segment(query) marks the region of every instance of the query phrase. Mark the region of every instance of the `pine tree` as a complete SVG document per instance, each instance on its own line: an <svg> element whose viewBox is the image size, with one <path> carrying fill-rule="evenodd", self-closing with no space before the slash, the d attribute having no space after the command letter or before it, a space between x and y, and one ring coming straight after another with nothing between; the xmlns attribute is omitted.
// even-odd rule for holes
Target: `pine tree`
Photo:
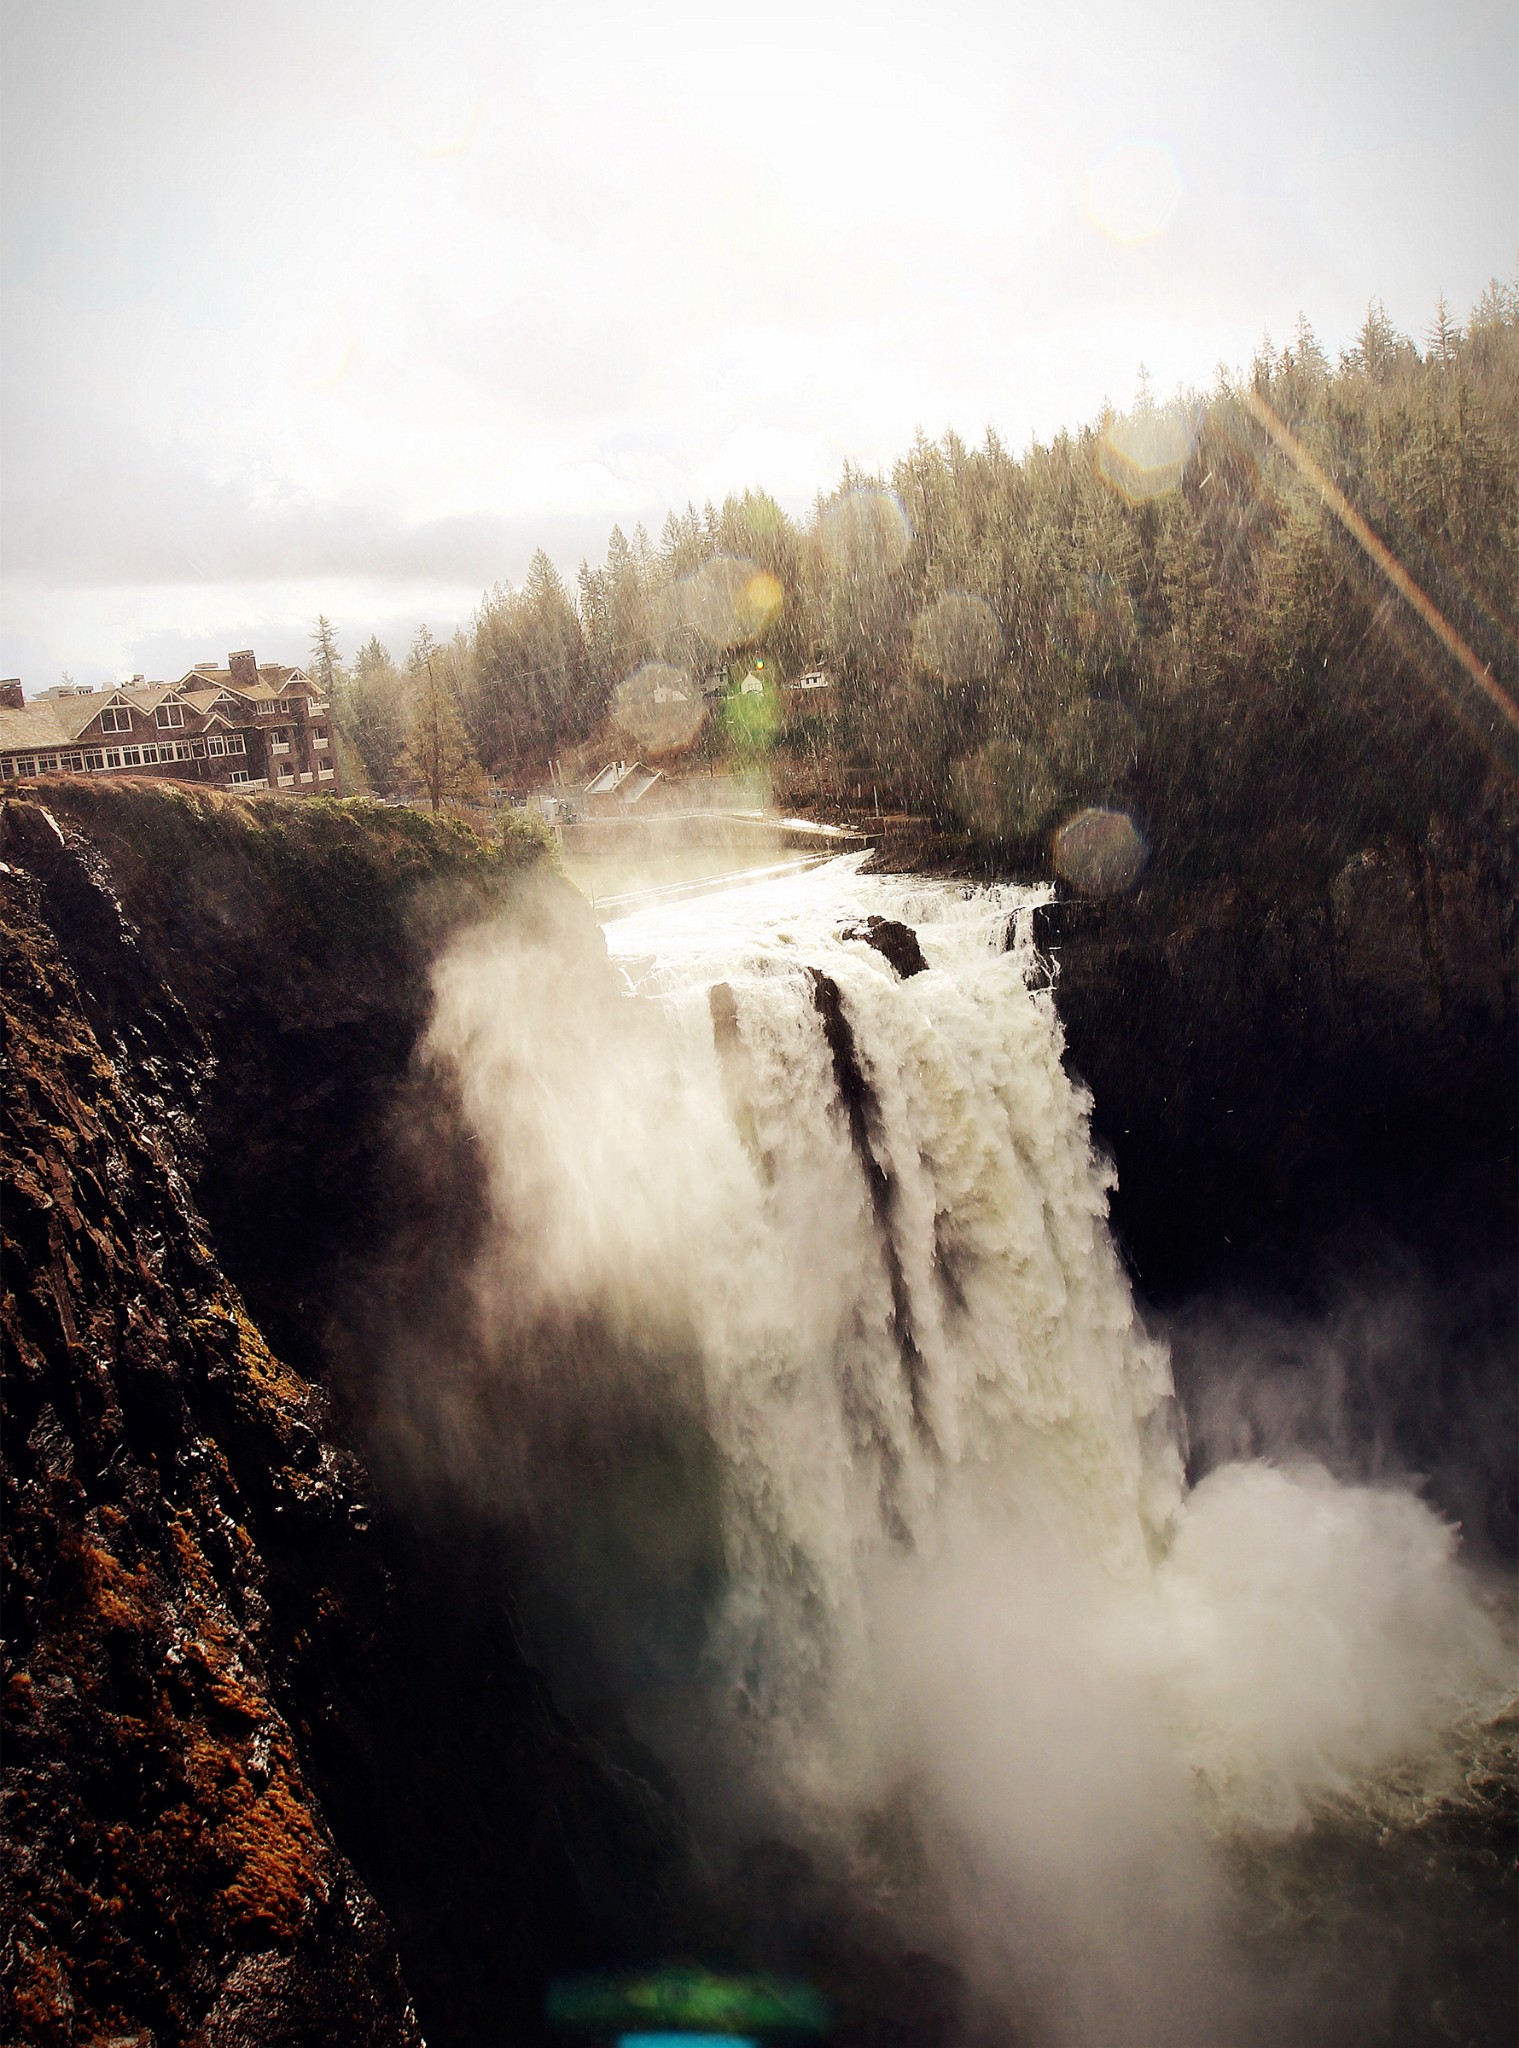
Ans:
<svg viewBox="0 0 1519 2048"><path fill-rule="evenodd" d="M1427 359L1442 367L1452 367L1456 361L1462 336L1459 325L1452 321L1443 292L1438 298L1434 317L1426 335Z"/></svg>
<svg viewBox="0 0 1519 2048"><path fill-rule="evenodd" d="M335 629L326 615L320 613L314 625L310 648L310 674L321 686L325 696L331 701L339 689L344 678L341 654L338 649Z"/></svg>
<svg viewBox="0 0 1519 2048"><path fill-rule="evenodd" d="M409 729L401 762L402 770L421 784L436 814L446 797L477 798L483 794L484 775L470 745L449 672L452 666L448 653L439 648L425 625L416 636L408 665L414 688Z"/></svg>
<svg viewBox="0 0 1519 2048"><path fill-rule="evenodd" d="M369 787L383 794L393 793L398 786L400 760L406 734L406 714L403 681L388 650L374 634L357 652L352 673L343 689L333 699L334 713L341 735L359 756Z"/></svg>

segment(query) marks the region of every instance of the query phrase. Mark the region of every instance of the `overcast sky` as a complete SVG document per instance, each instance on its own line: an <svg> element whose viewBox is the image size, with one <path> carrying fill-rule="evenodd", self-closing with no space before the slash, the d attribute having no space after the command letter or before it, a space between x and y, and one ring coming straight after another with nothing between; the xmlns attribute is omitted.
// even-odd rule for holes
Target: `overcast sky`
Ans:
<svg viewBox="0 0 1519 2048"><path fill-rule="evenodd" d="M441 636L544 544L568 575L611 529L756 483L799 512L852 461L888 465L918 431L998 432L1016 448L1131 397L1141 361L1159 388L1206 383L1306 312L1331 350L1348 343L1373 297L1419 336L1442 290L1460 314L1519 249L1519 12L1510 0L1122 0L1122 4L728 4L335 0L4 0L3 564L0 669L29 685L171 672L236 646L301 659L318 608L335 618L346 650L376 627L400 649L424 617Z"/></svg>

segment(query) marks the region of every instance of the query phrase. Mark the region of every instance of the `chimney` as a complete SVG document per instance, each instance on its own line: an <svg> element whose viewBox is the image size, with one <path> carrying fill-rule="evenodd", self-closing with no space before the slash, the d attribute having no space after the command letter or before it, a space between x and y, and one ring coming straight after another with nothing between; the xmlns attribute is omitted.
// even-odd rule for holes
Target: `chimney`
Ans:
<svg viewBox="0 0 1519 2048"><path fill-rule="evenodd" d="M232 684L240 688L256 687L259 679L255 653L251 650L241 650L229 653L228 667Z"/></svg>
<svg viewBox="0 0 1519 2048"><path fill-rule="evenodd" d="M25 700L21 681L18 677L0 680L0 708L25 709Z"/></svg>

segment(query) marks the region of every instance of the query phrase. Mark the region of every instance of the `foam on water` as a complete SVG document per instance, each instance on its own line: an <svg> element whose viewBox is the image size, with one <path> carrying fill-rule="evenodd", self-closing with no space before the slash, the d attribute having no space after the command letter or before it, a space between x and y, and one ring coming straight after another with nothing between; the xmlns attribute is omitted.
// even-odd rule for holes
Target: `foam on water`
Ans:
<svg viewBox="0 0 1519 2048"><path fill-rule="evenodd" d="M1207 1915L1206 1840L1219 1825L1292 1828L1321 1797L1439 1743L1442 1730L1502 1692L1510 1658L1488 1605L1461 1570L1456 1535L1410 1492L1340 1485L1315 1468L1227 1467L1186 1495L1166 1351L1142 1328L1105 1222L1110 1173L1091 1145L1086 1098L1065 1072L1054 998L1030 933L1036 891L869 877L849 858L806 874L640 911L606 929L610 962L567 958L555 933L478 935L441 966L432 1050L458 1069L467 1112L487 1147L503 1231L532 1241L512 1285L634 1335L645 1358L665 1345L695 1356L718 1475L725 1579L706 1616L702 1666L709 1746L729 1744L799 1816L859 1813L908 1783L941 1865L971 1872L980 1940L996 1949L998 1914L1041 1926L1048 1955L1083 1954L1112 1996L1085 2013L1079 2038L1106 2038L1097 2013L1123 2007L1124 1961L1186 1982ZM928 966L905 979L855 931L871 915L911 925ZM1155 2039L1190 2037L1162 1998Z"/></svg>

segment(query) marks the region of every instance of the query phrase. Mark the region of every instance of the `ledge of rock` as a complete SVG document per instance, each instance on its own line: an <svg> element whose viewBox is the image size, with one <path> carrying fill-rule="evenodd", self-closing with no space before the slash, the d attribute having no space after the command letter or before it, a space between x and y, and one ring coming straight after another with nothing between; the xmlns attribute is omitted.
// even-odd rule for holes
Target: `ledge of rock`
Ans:
<svg viewBox="0 0 1519 2048"><path fill-rule="evenodd" d="M862 923L845 927L839 936L846 941L860 941L873 947L887 960L900 978L905 979L926 970L928 965L916 932L903 922L871 914Z"/></svg>

